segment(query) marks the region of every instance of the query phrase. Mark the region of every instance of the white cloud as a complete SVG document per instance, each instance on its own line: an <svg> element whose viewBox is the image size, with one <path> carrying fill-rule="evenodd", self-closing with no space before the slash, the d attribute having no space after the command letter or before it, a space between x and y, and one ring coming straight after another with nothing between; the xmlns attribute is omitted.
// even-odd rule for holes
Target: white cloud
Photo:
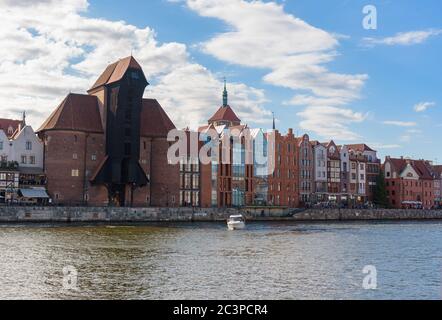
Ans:
<svg viewBox="0 0 442 320"><path fill-rule="evenodd" d="M107 64L132 53L142 66L149 81L153 84L148 91L149 97L158 98L178 127L198 124L206 120L208 114L214 113L221 102L222 83L209 70L191 61L186 45L174 42L161 44L157 42L155 32L149 27L139 28L122 21L113 21L85 17L83 13L88 9L88 0L66 0L62 2L53 0L20 1L0 0L0 19L2 23L2 32L0 38L0 102L3 117L18 117L20 112L26 109L30 115L29 120L33 126L38 127L69 91L83 93L90 87ZM236 111L246 119L258 120L271 113L262 107L265 100L263 92L242 84L231 84L232 93L238 93L236 97L232 97Z"/></svg>
<svg viewBox="0 0 442 320"><path fill-rule="evenodd" d="M423 102L419 103L414 106L414 110L417 112L423 112L427 110L427 109L436 105L434 102Z"/></svg>
<svg viewBox="0 0 442 320"><path fill-rule="evenodd" d="M412 127L417 126L417 123L415 122L396 121L391 120L393 121L384 121L383 123L386 125L396 126L403 127Z"/></svg>
<svg viewBox="0 0 442 320"><path fill-rule="evenodd" d="M314 131L324 137L332 137L333 139L345 141L354 141L363 138L358 134L354 133L347 128L348 123L353 122L359 123L363 121L367 118L367 114L358 113L351 110L352 109L347 109L332 107L307 107L304 111L297 113L301 117L305 119L300 122L300 128L307 130L313 130L310 128L315 128Z"/></svg>
<svg viewBox="0 0 442 320"><path fill-rule="evenodd" d="M194 128L206 122L213 114L215 110L213 107L220 106L222 102L221 97L222 89L221 82L214 77L209 70L200 65L194 64L187 64L162 77L159 82L148 91L149 95L157 98L162 101L167 111L173 112L176 122ZM234 107L235 111L240 118L246 122L251 122L259 124L267 122L271 119L271 112L262 108L261 105L266 102L263 91L252 88L243 84L233 83L228 83L229 99L229 103ZM168 106L173 106L173 110L168 110Z"/></svg>
<svg viewBox="0 0 442 320"><path fill-rule="evenodd" d="M360 115L348 109L336 108L359 98L361 89L368 78L366 74L358 74L354 75L333 73L327 69L326 64L334 60L338 54L336 52L340 37L315 27L296 17L285 12L283 7L274 2L235 0L186 0L187 7L202 16L220 19L228 25L229 29L200 44L201 50L223 61L243 66L268 70L263 80L270 84L291 89L297 92L293 99L285 104L304 105L307 109L297 115L303 118L302 126L305 130L309 130L328 138L325 134L348 134L347 138L357 136L347 127L355 120L360 122ZM312 111L312 107L333 107L334 112L321 115ZM341 121L341 114L352 112L347 122ZM325 117L330 120L316 127L319 121Z"/></svg>
<svg viewBox="0 0 442 320"><path fill-rule="evenodd" d="M377 150L391 149L395 149L402 148L402 146L398 144L393 144L375 143L369 143L368 145Z"/></svg>
<svg viewBox="0 0 442 320"><path fill-rule="evenodd" d="M426 30L405 32L401 32L391 37L379 38L364 38L363 43L368 46L383 45L387 45L391 46L398 45L402 45L404 46L409 45L420 44L426 41L428 38L442 34L442 30L429 29L431 30Z"/></svg>

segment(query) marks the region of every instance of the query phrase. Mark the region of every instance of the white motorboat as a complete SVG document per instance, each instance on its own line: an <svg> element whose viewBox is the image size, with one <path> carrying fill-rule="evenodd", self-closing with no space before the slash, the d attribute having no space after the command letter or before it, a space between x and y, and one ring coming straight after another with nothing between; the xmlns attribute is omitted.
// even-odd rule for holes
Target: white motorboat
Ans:
<svg viewBox="0 0 442 320"><path fill-rule="evenodd" d="M231 215L227 222L228 229L232 231L237 230L241 230L245 228L245 220L243 216L241 215Z"/></svg>

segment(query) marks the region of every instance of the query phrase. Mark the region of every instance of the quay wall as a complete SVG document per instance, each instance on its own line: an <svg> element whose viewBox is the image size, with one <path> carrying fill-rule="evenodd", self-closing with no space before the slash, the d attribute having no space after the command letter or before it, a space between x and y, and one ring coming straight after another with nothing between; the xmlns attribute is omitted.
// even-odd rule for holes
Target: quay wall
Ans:
<svg viewBox="0 0 442 320"><path fill-rule="evenodd" d="M257 207L237 209L221 209L213 208L209 209L195 208L142 208L64 207L0 207L0 223L24 223L28 222L51 223L98 223L103 222L107 223L146 222L208 222L225 221L230 215L241 214L245 216L248 221L337 221L392 220L429 220L442 219L442 210L417 210L371 209L312 209L262 208Z"/></svg>

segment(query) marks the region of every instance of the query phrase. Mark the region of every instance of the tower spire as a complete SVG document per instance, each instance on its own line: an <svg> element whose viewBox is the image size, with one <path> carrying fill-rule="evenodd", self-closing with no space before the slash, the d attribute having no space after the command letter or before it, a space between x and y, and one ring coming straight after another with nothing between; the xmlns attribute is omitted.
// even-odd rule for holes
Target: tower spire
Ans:
<svg viewBox="0 0 442 320"><path fill-rule="evenodd" d="M223 100L223 107L227 107L228 105L228 95L226 83L226 78L224 78L224 83Z"/></svg>
<svg viewBox="0 0 442 320"><path fill-rule="evenodd" d="M22 118L22 122L23 126L26 126L26 111L23 111Z"/></svg>
<svg viewBox="0 0 442 320"><path fill-rule="evenodd" d="M273 118L273 130L276 130L276 127L275 114L276 113L272 112Z"/></svg>

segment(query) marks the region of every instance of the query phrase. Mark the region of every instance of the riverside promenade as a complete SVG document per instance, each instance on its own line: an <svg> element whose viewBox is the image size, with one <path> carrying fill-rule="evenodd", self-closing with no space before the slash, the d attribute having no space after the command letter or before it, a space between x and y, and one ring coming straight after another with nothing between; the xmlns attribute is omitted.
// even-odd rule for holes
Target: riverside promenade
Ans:
<svg viewBox="0 0 442 320"><path fill-rule="evenodd" d="M223 209L211 208L206 209L202 208L122 208L100 207L0 207L0 223L133 223L156 222L214 222L225 221L230 215L243 214L248 221L348 221L417 220L442 220L442 210L407 210L385 209L299 209L256 207L236 209L230 208Z"/></svg>

